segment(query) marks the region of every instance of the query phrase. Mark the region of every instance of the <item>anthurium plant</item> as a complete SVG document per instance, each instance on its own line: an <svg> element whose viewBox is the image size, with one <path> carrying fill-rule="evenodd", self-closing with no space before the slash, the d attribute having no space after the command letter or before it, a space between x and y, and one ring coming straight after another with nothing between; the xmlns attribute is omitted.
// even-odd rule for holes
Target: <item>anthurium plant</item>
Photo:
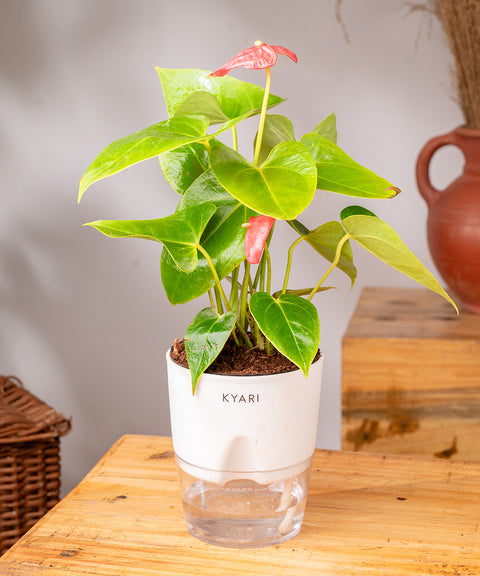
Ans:
<svg viewBox="0 0 480 576"><path fill-rule="evenodd" d="M196 69L157 68L170 118L113 142L96 157L80 181L79 200L90 185L141 161L158 157L163 174L180 199L174 214L149 220L99 220L88 224L109 237L136 237L160 242L163 246L161 257L161 280L171 304L182 304L208 293L210 305L199 312L187 329L184 341L194 391L200 376L216 358L230 338L237 344L271 351L274 347L307 374L319 348L320 324L317 310L312 301L316 294L326 289L325 282L336 267L354 283L357 275L351 244L355 242L397 270L454 303L435 278L405 245L393 229L368 209L355 205L342 209L339 220L321 223L311 230L300 219L318 190L364 199L394 198L401 191L387 180L357 163L336 145L337 132L334 113L328 116L299 138L295 135L292 123L287 117L268 112L284 100L270 92L271 69L281 54L297 62L296 54L285 48L258 42L254 46L242 51L215 72ZM319 278L315 286L291 287L290 272L296 246L307 242L318 257ZM272 287L271 253L277 227L289 225L297 234L285 257L285 272L282 286ZM253 158L249 159L238 152L237 125L254 116L258 117L258 127L253 146ZM266 70L265 87L239 80L226 74L236 67ZM229 131L233 145L227 146L219 137Z"/></svg>

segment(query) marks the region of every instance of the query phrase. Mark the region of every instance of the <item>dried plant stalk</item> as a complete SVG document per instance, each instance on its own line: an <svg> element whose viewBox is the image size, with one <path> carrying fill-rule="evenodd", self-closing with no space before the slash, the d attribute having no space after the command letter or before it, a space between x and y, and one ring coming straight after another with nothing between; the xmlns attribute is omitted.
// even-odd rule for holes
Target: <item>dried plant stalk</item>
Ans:
<svg viewBox="0 0 480 576"><path fill-rule="evenodd" d="M431 0L432 9L439 17L447 35L452 53L454 57L460 102L464 113L467 127L480 129L480 0Z"/></svg>

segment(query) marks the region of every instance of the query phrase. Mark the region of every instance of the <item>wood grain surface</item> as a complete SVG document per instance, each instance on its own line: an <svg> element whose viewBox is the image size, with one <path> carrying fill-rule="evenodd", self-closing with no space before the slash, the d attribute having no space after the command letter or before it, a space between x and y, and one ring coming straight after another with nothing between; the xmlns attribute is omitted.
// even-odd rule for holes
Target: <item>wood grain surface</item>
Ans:
<svg viewBox="0 0 480 576"><path fill-rule="evenodd" d="M205 544L189 535L185 527L180 503L175 462L170 438L145 436L123 436L76 488L0 559L0 575L5 576L115 576L194 575L211 576L244 575L252 576L357 575L478 575L480 564L480 464L397 456L316 450L304 526L297 537L285 544L254 550L226 549Z"/></svg>
<svg viewBox="0 0 480 576"><path fill-rule="evenodd" d="M480 315L462 311L458 317L450 305L440 297L423 289L365 288L342 341L342 448L349 450L358 450L378 453L407 454L461 460L480 460Z"/></svg>

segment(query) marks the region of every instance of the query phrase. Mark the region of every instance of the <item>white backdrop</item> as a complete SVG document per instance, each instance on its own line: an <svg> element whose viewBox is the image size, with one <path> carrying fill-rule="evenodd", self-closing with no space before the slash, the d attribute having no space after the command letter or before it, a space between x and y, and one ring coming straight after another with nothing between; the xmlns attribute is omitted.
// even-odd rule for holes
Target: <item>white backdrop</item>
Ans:
<svg viewBox="0 0 480 576"><path fill-rule="evenodd" d="M81 223L102 218L153 218L170 214L178 198L164 181L157 161L149 161L95 185L76 206L78 181L96 154L109 142L167 117L155 66L215 68L258 39L293 49L300 59L297 66L282 56L273 72L272 91L289 99L278 111L292 118L299 137L332 111L337 114L339 143L352 157L391 180L404 191L396 200L364 204L394 226L417 255L432 268L425 237L426 206L415 188L414 167L417 154L427 139L463 123L461 114L452 96L450 55L439 24L397 0L343 0L342 17L350 42L336 18L335 0L245 0L236 3L223 0L0 0L0 374L16 374L32 392L73 419L73 432L61 442L64 490L71 488L121 434L170 434L164 353L176 335L181 338L199 303L173 308L163 294L159 273L160 245L139 240L109 240ZM326 357L318 447L340 447L341 340L363 285L412 286L408 280L356 249L359 278L353 291L343 274L334 275L340 289L316 297L321 320L321 345ZM319 192L304 222L311 228L333 217L349 202L347 198ZM294 270L298 285L313 283L320 273L320 263L307 246L299 252ZM457 154L442 151L434 164L436 184L447 181L461 165ZM236 74L246 80L263 83L264 74L246 71ZM291 238L288 231L279 235L279 245L286 249Z"/></svg>

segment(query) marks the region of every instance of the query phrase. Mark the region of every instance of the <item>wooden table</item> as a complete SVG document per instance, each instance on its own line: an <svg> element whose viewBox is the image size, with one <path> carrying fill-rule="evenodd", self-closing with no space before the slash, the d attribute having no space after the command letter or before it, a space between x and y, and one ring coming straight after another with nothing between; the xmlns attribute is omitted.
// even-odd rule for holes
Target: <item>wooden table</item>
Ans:
<svg viewBox="0 0 480 576"><path fill-rule="evenodd" d="M39 522L0 559L0 575L5 576L82 576L89 575L114 576L191 575L214 576L247 575L253 576L354 575L480 575L480 464L349 452L316 450L304 527L296 538L278 546L251 550L226 549L205 544L189 535L185 528L180 504L175 464L170 438L145 436L123 436L76 488Z"/></svg>

